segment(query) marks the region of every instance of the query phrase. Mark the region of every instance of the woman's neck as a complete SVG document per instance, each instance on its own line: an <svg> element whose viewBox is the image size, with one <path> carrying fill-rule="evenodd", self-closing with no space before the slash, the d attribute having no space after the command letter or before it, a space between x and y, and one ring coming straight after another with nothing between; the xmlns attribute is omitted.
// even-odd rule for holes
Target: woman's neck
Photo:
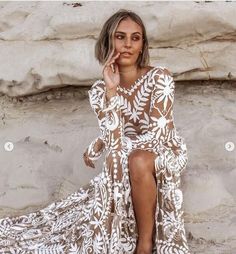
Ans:
<svg viewBox="0 0 236 254"><path fill-rule="evenodd" d="M129 88L140 75L141 69L136 66L126 66L124 67L119 67L120 81L120 86L122 87Z"/></svg>
<svg viewBox="0 0 236 254"><path fill-rule="evenodd" d="M138 68L138 67L134 65L132 66L119 66L119 71L120 75L125 75L127 73L132 73L137 72Z"/></svg>

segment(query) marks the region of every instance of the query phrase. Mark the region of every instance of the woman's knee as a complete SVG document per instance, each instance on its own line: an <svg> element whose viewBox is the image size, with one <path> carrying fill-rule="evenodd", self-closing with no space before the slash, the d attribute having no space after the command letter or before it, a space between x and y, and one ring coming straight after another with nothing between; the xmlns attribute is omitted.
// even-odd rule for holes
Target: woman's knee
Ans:
<svg viewBox="0 0 236 254"><path fill-rule="evenodd" d="M155 155L152 153L142 150L134 150L129 156L128 160L129 166L129 170L131 177L135 180L142 179L142 178L145 174L149 174L154 172L154 161Z"/></svg>

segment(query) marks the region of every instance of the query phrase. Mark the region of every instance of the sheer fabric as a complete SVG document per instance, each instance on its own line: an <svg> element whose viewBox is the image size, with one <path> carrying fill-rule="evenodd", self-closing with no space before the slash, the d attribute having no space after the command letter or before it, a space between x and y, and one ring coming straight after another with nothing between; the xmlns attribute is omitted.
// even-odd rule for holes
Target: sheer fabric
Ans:
<svg viewBox="0 0 236 254"><path fill-rule="evenodd" d="M67 197L53 203L41 210L25 215L0 219L0 253L71 253L88 254L93 253L110 254L117 254L134 253L138 236L131 195L128 159L129 154L136 149L146 150L155 153L155 168L158 198L155 214L155 233L153 237L153 254L189 254L184 226L183 213L183 197L180 185L180 177L187 164L187 149L184 140L178 133L174 125L173 110L175 83L169 71L165 67L155 66L136 81L130 89L125 89L119 86L117 88L117 95L113 96L110 100L106 100L105 93L106 89L104 80L96 80L88 92L90 104L97 118L100 129L100 134L88 147L89 159L98 160L105 151L105 159L103 163L102 172L95 177L86 185Z"/></svg>

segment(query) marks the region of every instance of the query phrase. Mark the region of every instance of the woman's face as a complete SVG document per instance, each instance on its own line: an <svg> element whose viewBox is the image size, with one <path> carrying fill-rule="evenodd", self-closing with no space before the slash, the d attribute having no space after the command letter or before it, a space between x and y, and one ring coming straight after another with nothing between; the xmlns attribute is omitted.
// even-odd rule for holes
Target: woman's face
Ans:
<svg viewBox="0 0 236 254"><path fill-rule="evenodd" d="M129 18L122 20L119 24L115 32L114 39L115 53L114 51L115 56L119 51L121 54L116 61L119 66L120 65L125 66L136 65L136 63L143 45L143 37L142 28L135 22L132 19ZM125 54L124 52L128 52L130 54Z"/></svg>

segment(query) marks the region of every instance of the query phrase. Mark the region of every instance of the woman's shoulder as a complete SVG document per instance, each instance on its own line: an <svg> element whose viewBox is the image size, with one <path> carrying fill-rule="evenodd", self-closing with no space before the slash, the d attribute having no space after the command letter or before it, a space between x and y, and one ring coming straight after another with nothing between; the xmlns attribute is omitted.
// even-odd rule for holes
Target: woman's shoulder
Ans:
<svg viewBox="0 0 236 254"><path fill-rule="evenodd" d="M167 67L158 65L153 65L155 66L151 66L154 74L155 74L162 75L160 74L172 76L172 73L171 72Z"/></svg>
<svg viewBox="0 0 236 254"><path fill-rule="evenodd" d="M161 66L157 65L159 66L154 66L154 71L153 71L151 76L152 84L156 84L152 87L154 88L155 87L164 91L165 86L166 87L170 87L168 88L174 89L175 88L175 84L172 73L171 72L167 67Z"/></svg>

